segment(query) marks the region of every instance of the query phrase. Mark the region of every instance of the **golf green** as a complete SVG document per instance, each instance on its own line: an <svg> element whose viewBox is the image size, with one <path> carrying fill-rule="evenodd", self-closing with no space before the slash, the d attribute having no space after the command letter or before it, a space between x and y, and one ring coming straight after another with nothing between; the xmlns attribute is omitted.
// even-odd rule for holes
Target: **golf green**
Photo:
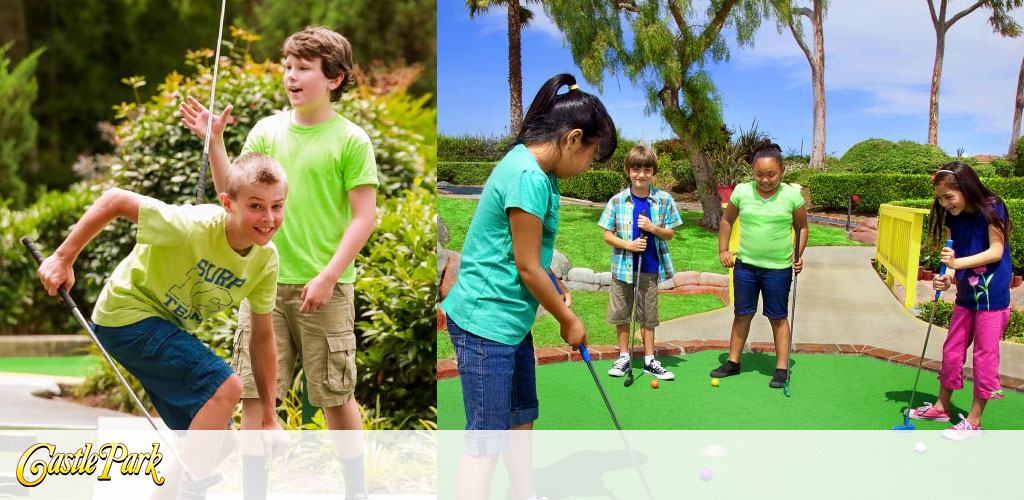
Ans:
<svg viewBox="0 0 1024 500"><path fill-rule="evenodd" d="M0 357L0 372L6 372L65 376L85 376L95 368L102 365L102 361L98 356L90 355L82 355L78 356L42 357L12 357L8 358Z"/></svg>
<svg viewBox="0 0 1024 500"><path fill-rule="evenodd" d="M785 397L782 390L768 388L776 359L774 354L744 353L742 360L743 372L739 375L721 379L719 388L711 386L708 372L726 359L725 351L704 351L683 356L660 358L665 368L675 373L675 381L660 381L660 388L652 389L649 375L639 376L630 388L624 387L623 378L613 378L606 374L613 361L594 361L593 366L624 429L684 429L885 430L903 423L901 411L907 404L917 369L862 356L822 355L794 355L790 397ZM585 363L579 361L540 366L536 372L540 417L535 423L535 429L614 429L613 423ZM993 401L987 406L982 422L985 429L1024 429L1024 395L1007 390L1005 399ZM439 429L457 430L466 427L459 378L438 381L437 392ZM914 406L936 398L939 385L934 372L922 372ZM957 413L967 414L971 404L973 385L969 380L964 389L954 392L952 414L955 423ZM944 429L949 423L913 421L919 429Z"/></svg>

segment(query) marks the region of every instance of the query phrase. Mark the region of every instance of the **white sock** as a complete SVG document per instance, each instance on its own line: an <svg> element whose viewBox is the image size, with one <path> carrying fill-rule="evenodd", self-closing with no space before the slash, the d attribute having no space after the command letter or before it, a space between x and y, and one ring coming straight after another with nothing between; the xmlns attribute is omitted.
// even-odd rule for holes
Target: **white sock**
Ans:
<svg viewBox="0 0 1024 500"><path fill-rule="evenodd" d="M654 359L654 356L646 356L645 354L644 361L645 365L649 365Z"/></svg>
<svg viewBox="0 0 1024 500"><path fill-rule="evenodd" d="M627 352L620 352L619 355L620 358L629 358L629 356ZM531 499L526 499L529 500Z"/></svg>

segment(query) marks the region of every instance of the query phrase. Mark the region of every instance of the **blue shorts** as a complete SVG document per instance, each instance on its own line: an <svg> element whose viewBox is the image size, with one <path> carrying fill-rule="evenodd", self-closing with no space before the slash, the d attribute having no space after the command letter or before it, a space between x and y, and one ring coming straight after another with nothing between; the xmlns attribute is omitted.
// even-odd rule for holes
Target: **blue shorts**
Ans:
<svg viewBox="0 0 1024 500"><path fill-rule="evenodd" d="M447 322L449 335L454 346L461 382L467 425L466 452L471 455L498 455L507 447L507 431L512 427L535 421L539 416L535 374L535 362L532 338L530 333L517 345L508 345L481 337L461 329L449 316Z"/></svg>
<svg viewBox="0 0 1024 500"><path fill-rule="evenodd" d="M225 362L199 340L169 321L156 317L150 317L130 325L119 327L107 327L96 325L95 330L97 337L110 355L139 380L160 416L172 430L187 430L194 416L233 372Z"/></svg>
<svg viewBox="0 0 1024 500"><path fill-rule="evenodd" d="M737 259L735 263L733 276L734 294L734 311L737 316L753 315L756 311L759 293L762 297L764 302L762 311L763 315L771 319L782 319L788 317L788 301L792 276L792 268L776 269L768 269L746 264Z"/></svg>

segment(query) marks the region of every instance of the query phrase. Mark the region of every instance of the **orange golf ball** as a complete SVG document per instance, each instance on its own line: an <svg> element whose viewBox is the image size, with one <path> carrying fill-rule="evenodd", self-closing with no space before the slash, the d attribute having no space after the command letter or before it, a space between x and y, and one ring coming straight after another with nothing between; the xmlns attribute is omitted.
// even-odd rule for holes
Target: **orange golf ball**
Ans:
<svg viewBox="0 0 1024 500"><path fill-rule="evenodd" d="M715 378L712 378L710 384L711 382L711 386L716 387L717 387L721 384L720 383L719 379Z"/></svg>
<svg viewBox="0 0 1024 500"><path fill-rule="evenodd" d="M653 389L657 389L659 386L659 381L655 379L656 380L652 380L650 385Z"/></svg>

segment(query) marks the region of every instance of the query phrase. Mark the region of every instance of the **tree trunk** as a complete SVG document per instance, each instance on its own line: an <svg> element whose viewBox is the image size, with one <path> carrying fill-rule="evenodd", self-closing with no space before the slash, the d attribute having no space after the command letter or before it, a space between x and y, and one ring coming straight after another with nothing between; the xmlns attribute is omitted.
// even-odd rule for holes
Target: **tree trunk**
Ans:
<svg viewBox="0 0 1024 500"><path fill-rule="evenodd" d="M931 84L929 114L928 143L937 146L937 139L939 92L944 52L944 39L946 32L946 27L941 24L935 26L936 32L936 49Z"/></svg>
<svg viewBox="0 0 1024 500"><path fill-rule="evenodd" d="M824 73L823 10L822 0L814 0L814 12L812 21L814 37L814 62L811 66L813 87L813 140L810 167L820 168L824 166L825 155L826 133L825 94Z"/></svg>
<svg viewBox="0 0 1024 500"><path fill-rule="evenodd" d="M508 0L508 41L509 53L508 57L509 63L510 115L510 137L518 136L523 117L522 104L521 42L520 9L520 0Z"/></svg>
<svg viewBox="0 0 1024 500"><path fill-rule="evenodd" d="M701 148L697 146L696 142L689 133L677 129L676 132L687 154L697 187L697 195L703 211L703 215L699 222L700 226L716 232L719 227L721 216L721 205L722 201L717 191L713 164Z"/></svg>
<svg viewBox="0 0 1024 500"><path fill-rule="evenodd" d="M1020 133L1022 114L1024 110L1024 58L1022 58L1021 68L1019 73L1012 130L1012 135L1008 153L1008 157L1012 159L1016 157L1016 146Z"/></svg>
<svg viewBox="0 0 1024 500"><path fill-rule="evenodd" d="M0 45L10 41L14 42L8 53L12 62L16 63L29 54L29 45L26 16L23 0L0 0Z"/></svg>

